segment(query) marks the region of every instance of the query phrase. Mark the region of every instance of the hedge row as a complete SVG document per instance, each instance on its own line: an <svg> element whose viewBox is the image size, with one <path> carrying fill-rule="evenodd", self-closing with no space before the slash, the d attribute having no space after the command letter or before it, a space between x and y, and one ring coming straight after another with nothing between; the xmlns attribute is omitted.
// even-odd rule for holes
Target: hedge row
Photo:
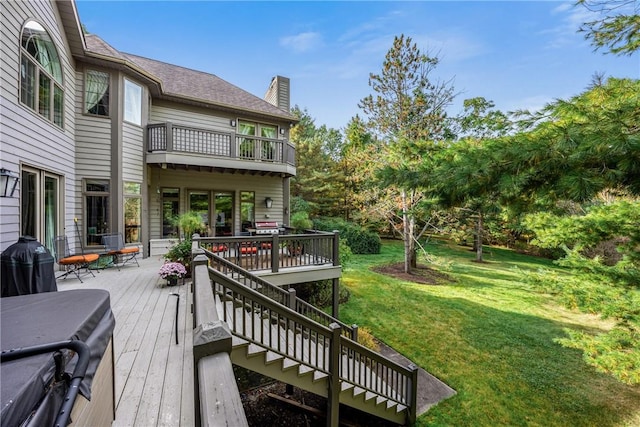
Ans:
<svg viewBox="0 0 640 427"><path fill-rule="evenodd" d="M335 230L339 231L341 237L346 243L354 254L380 254L381 242L379 236L375 233L369 231L356 224L347 222L341 219L331 218L320 218L314 220L314 228L318 230L331 232Z"/></svg>

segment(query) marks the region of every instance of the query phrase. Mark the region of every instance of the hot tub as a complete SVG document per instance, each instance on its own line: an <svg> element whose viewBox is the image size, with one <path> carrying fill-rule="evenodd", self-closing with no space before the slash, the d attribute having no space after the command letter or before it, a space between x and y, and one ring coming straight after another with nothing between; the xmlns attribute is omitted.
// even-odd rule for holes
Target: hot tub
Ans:
<svg viewBox="0 0 640 427"><path fill-rule="evenodd" d="M85 426L110 426L114 418L114 366L112 337L115 321L110 305L109 292L89 288L9 297L0 299L1 348L3 353L15 349L24 348L68 340L80 340L88 346L90 356L87 370L79 388L80 393L75 400L71 417L72 425ZM67 390L69 381L58 378L54 353L50 352L1 363L1 412L0 424L4 427L23 425L32 426L44 426L53 425ZM64 372L72 373L78 358L72 350L61 350L59 359L64 361Z"/></svg>

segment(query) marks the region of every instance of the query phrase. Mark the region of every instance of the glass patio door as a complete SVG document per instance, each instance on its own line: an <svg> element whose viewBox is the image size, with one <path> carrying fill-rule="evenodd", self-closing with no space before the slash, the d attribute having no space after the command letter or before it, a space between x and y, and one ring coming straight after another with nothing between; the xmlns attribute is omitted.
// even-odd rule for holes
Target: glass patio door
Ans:
<svg viewBox="0 0 640 427"><path fill-rule="evenodd" d="M232 236L234 231L233 216L233 193L217 192L214 198L215 203L214 207L216 215L215 218L215 236Z"/></svg>
<svg viewBox="0 0 640 427"><path fill-rule="evenodd" d="M189 211L197 213L200 217L201 221L205 226L205 230L200 230L200 235L206 235L208 230L210 230L210 208L209 210L210 204L209 191L189 191Z"/></svg>

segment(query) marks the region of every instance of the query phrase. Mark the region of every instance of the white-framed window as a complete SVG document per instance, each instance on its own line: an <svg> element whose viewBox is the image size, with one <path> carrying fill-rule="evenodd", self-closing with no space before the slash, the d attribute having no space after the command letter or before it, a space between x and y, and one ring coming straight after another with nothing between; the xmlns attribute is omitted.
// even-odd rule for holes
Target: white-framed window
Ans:
<svg viewBox="0 0 640 427"><path fill-rule="evenodd" d="M21 220L21 235L35 237L49 249L54 251L54 238L61 233L62 225L62 177L36 168L23 166L21 170L20 200L21 204L20 216Z"/></svg>
<svg viewBox="0 0 640 427"><path fill-rule="evenodd" d="M142 186L140 183L132 182L124 182L124 213L125 235L125 243L136 243L141 241L141 219L142 203L141 190Z"/></svg>
<svg viewBox="0 0 640 427"><path fill-rule="evenodd" d="M87 70L85 74L85 103L84 112L88 114L103 116L109 116L110 81L110 73L93 70Z"/></svg>
<svg viewBox="0 0 640 427"><path fill-rule="evenodd" d="M20 74L20 99L21 103L53 123L62 128L64 124L64 98L62 69L58 53L54 43L49 34L42 25L35 21L28 21L23 27L21 37Z"/></svg>
<svg viewBox="0 0 640 427"><path fill-rule="evenodd" d="M139 85L127 79L124 79L124 120L139 126L142 124L141 118L142 102L142 87Z"/></svg>
<svg viewBox="0 0 640 427"><path fill-rule="evenodd" d="M255 159L270 161L276 160L277 153L276 152L277 126L273 125L246 121L238 121L238 134L248 136L241 138L240 137L238 151L240 158ZM258 138L249 138L251 136Z"/></svg>

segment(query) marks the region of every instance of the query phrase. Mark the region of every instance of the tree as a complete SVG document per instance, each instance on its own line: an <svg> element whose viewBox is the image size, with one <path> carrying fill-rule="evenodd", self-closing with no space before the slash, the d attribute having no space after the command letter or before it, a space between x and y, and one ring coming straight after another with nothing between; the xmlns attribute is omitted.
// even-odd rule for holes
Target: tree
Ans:
<svg viewBox="0 0 640 427"><path fill-rule="evenodd" d="M638 12L638 2L634 0L578 0L576 4L606 16L582 24L579 31L585 33L585 37L596 49L605 49L605 53L612 53L618 55L631 55L640 48L640 16Z"/></svg>
<svg viewBox="0 0 640 427"><path fill-rule="evenodd" d="M306 110L302 111L297 106L292 109L292 113L298 117L300 122L292 128L290 137L291 141L296 147L296 177L292 179L292 196L301 198L309 203L310 214L332 216L341 214L341 203L344 192L345 182L339 166L339 160L342 141L342 136L340 132L325 126L316 127L314 121Z"/></svg>
<svg viewBox="0 0 640 427"><path fill-rule="evenodd" d="M583 350L586 361L601 371L609 373L628 384L640 384L640 252L640 201L619 199L612 203L589 206L583 214L567 216L559 216L548 213L541 213L527 217L527 225L537 233L536 244L548 248L563 248L567 255L557 263L571 269L575 275L569 277L554 275L548 272L531 276L530 281L544 292L556 294L570 307L591 313L599 313L605 318L612 318L617 323L611 330L594 335L587 332L567 331L569 338L558 340L562 345Z"/></svg>
<svg viewBox="0 0 640 427"><path fill-rule="evenodd" d="M426 176L432 175L432 180L437 182L436 189L444 205L450 207L455 207L474 213L476 223L474 245L476 252L476 261L483 262L483 245L484 225L487 214L494 214L500 211L499 201L502 192L499 166L503 160L495 144L492 140L506 135L514 128L508 116L500 111L493 109L494 103L481 97L477 97L463 101L464 111L456 120L457 130L461 138L445 150L436 164L434 173L427 173L434 168L430 163L423 167Z"/></svg>
<svg viewBox="0 0 640 427"><path fill-rule="evenodd" d="M419 142L441 140L448 132L446 108L454 98L453 88L449 82L442 82L431 79L431 74L439 62L437 57L422 53L410 37L401 36L394 38L393 46L387 53L383 62L381 74L370 74L369 85L375 93L366 97L360 101L359 106L368 117L368 123L375 132L380 144L380 159L376 168L382 171L380 183L388 193L380 203L386 205L384 216L393 224L399 212L401 223L400 233L404 242L405 254L405 272L409 273L416 264L416 243L421 233L416 228L416 216L425 196L422 190L405 185L409 180L403 174L415 172L421 158L428 157L433 144Z"/></svg>
<svg viewBox="0 0 640 427"><path fill-rule="evenodd" d="M547 197L551 200L567 199L579 202L588 201L602 190L621 187L635 195L640 195L640 80L609 78L606 82L596 79L591 87L585 92L568 100L559 100L546 106L541 112L531 115L533 125L530 130L505 138L504 143L505 158L509 160L508 171L521 195L536 197Z"/></svg>

